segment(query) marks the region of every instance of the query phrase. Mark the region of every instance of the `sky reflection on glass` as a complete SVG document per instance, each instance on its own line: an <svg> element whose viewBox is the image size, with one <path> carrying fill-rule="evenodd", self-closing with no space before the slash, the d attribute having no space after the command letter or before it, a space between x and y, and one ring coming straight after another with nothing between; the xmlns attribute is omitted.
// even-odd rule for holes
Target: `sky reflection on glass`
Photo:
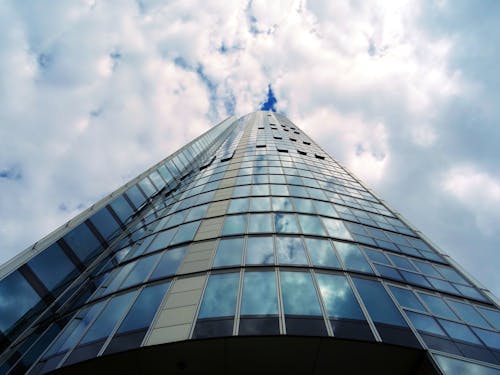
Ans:
<svg viewBox="0 0 500 375"><path fill-rule="evenodd" d="M356 319L364 320L364 317L360 307L345 276L337 275L332 275L319 273L317 276L318 285L329 317L339 319L339 318Z"/></svg>
<svg viewBox="0 0 500 375"><path fill-rule="evenodd" d="M272 237L249 237L247 241L246 264L274 264L274 246Z"/></svg>
<svg viewBox="0 0 500 375"><path fill-rule="evenodd" d="M208 282L203 298L202 304L200 309L199 318L223 317L234 316L236 307L236 302L239 280L239 273L225 273L221 274L215 274L210 276Z"/></svg>
<svg viewBox="0 0 500 375"><path fill-rule="evenodd" d="M214 267L229 266L236 265L240 265L242 256L243 246L244 243L243 238L235 238L233 239L222 239L219 243L216 255L214 261Z"/></svg>
<svg viewBox="0 0 500 375"><path fill-rule="evenodd" d="M241 309L241 315L274 315L278 313L277 295L276 288L276 277L274 271L268 272L246 272L244 276Z"/></svg>
<svg viewBox="0 0 500 375"><path fill-rule="evenodd" d="M305 241L312 263L316 266L323 267L341 268L340 264L337 257L332 245L328 240L318 239L314 239L306 238Z"/></svg>
<svg viewBox="0 0 500 375"><path fill-rule="evenodd" d="M288 264L303 265L307 265L307 259L305 255L304 248L301 239L296 237L276 237L277 245L277 252L278 260L279 264Z"/></svg>
<svg viewBox="0 0 500 375"><path fill-rule="evenodd" d="M280 277L285 315L308 315L317 316L322 315L319 303L313 283L311 275L305 272L292 272L282 271L280 273Z"/></svg>

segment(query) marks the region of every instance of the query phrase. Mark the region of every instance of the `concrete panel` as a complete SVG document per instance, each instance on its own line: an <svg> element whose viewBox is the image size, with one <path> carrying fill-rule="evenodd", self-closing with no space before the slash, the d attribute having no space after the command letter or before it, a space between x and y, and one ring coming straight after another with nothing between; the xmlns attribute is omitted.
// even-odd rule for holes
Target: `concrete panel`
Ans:
<svg viewBox="0 0 500 375"><path fill-rule="evenodd" d="M163 310L159 315L155 325L155 329L156 328L179 325L184 324L192 324L194 320L196 312L197 305L192 305L192 306Z"/></svg>
<svg viewBox="0 0 500 375"><path fill-rule="evenodd" d="M180 325L168 327L164 327L152 330L147 342L146 345L155 345L164 343L184 340L188 339L191 326L191 324L183 324L185 325Z"/></svg>
<svg viewBox="0 0 500 375"><path fill-rule="evenodd" d="M172 308L177 307L181 307L193 305L197 304L200 298L201 290L194 290L180 293L176 293L172 294L167 297L166 305Z"/></svg>
<svg viewBox="0 0 500 375"><path fill-rule="evenodd" d="M201 276L178 278L175 282L171 289L171 293L177 293L189 291L193 290L202 289L206 279L206 274ZM166 304L164 308L170 307Z"/></svg>

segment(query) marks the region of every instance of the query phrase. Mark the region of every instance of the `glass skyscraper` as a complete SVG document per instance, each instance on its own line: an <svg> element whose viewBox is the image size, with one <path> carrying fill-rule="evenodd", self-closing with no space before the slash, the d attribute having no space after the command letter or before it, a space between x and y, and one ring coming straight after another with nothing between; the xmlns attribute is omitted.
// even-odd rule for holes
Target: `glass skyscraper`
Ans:
<svg viewBox="0 0 500 375"><path fill-rule="evenodd" d="M259 111L238 119L230 117L59 228L0 268L0 374L89 373L115 372L132 373L240 373L271 372L279 373L500 374L500 316L499 301L342 167L287 118L276 113Z"/></svg>

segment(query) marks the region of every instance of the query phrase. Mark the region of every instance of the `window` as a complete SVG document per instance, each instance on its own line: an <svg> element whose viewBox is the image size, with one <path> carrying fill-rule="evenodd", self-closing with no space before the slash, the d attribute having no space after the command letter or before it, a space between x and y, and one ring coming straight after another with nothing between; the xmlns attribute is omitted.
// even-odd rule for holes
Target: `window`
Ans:
<svg viewBox="0 0 500 375"><path fill-rule="evenodd" d="M337 238L346 239L351 240L352 239L349 233L344 225L342 221L330 218L325 218L323 217L321 218L330 236Z"/></svg>
<svg viewBox="0 0 500 375"><path fill-rule="evenodd" d="M402 288L396 287L391 285L389 287L394 296L398 302L401 306L421 311L426 311L413 292L409 290Z"/></svg>
<svg viewBox="0 0 500 375"><path fill-rule="evenodd" d="M214 262L214 267L231 266L236 265L240 265L242 256L243 248L243 238L236 238L232 239L222 239L219 243L215 257Z"/></svg>
<svg viewBox="0 0 500 375"><path fill-rule="evenodd" d="M279 265L280 264L308 265L307 259L305 255L304 248L301 239L296 237L276 237L277 247L277 253Z"/></svg>
<svg viewBox="0 0 500 375"><path fill-rule="evenodd" d="M319 217L315 216L307 215L301 215L297 215L303 233L305 234L325 236L326 232Z"/></svg>
<svg viewBox="0 0 500 375"><path fill-rule="evenodd" d="M248 233L269 233L273 231L273 224L272 222L273 218L271 214L250 214L248 218L249 219L248 226Z"/></svg>
<svg viewBox="0 0 500 375"><path fill-rule="evenodd" d="M224 235L240 234L244 234L246 229L246 215L233 215L225 217L222 233Z"/></svg>
<svg viewBox="0 0 500 375"><path fill-rule="evenodd" d="M248 265L253 264L274 264L274 246L272 237L249 237L247 240L247 244L246 259L245 263Z"/></svg>
<svg viewBox="0 0 500 375"><path fill-rule="evenodd" d="M276 287L276 278L274 272L245 272L244 276L241 309L240 315L278 315L278 307Z"/></svg>
<svg viewBox="0 0 500 375"><path fill-rule="evenodd" d="M198 318L206 318L221 317L234 316L236 308L236 303L239 281L239 273L223 273L210 275L203 298Z"/></svg>
<svg viewBox="0 0 500 375"><path fill-rule="evenodd" d="M415 313L410 311L406 311L406 314L414 326L417 330L446 337L446 335L434 318L426 315Z"/></svg>
<svg viewBox="0 0 500 375"><path fill-rule="evenodd" d="M329 317L337 319L343 319L341 318L364 320L364 316L347 280L345 276L319 273L317 276L318 283L322 298Z"/></svg>
<svg viewBox="0 0 500 375"><path fill-rule="evenodd" d="M424 293L418 293L419 296L429 308L434 315L452 319L456 319L455 315L450 308L444 301L442 298Z"/></svg>
<svg viewBox="0 0 500 375"><path fill-rule="evenodd" d="M340 257L346 268L348 270L367 273L373 273L371 267L365 258L359 247L353 244L334 241L334 245L338 252Z"/></svg>
<svg viewBox="0 0 500 375"><path fill-rule="evenodd" d="M314 266L323 267L341 268L340 264L338 260L334 248L328 240L316 239L312 239L306 238L305 241L311 260Z"/></svg>
<svg viewBox="0 0 500 375"><path fill-rule="evenodd" d="M170 276L175 274L180 264L184 257L186 251L186 247L182 247L170 250L164 252L164 253L160 261L152 275L151 274L150 280L166 277Z"/></svg>
<svg viewBox="0 0 500 375"><path fill-rule="evenodd" d="M319 303L313 283L311 275L305 272L297 272L281 271L280 273L281 285L283 297L284 311L286 315L317 316L321 316L321 311Z"/></svg>
<svg viewBox="0 0 500 375"><path fill-rule="evenodd" d="M276 213L275 216L275 229L277 233L300 233L298 226L297 220L294 214L290 214Z"/></svg>

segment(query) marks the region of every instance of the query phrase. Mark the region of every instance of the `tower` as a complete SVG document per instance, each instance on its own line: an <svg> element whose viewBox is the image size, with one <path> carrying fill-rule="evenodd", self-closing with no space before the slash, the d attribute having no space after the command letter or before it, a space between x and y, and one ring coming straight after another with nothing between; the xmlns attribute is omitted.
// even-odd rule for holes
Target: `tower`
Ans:
<svg viewBox="0 0 500 375"><path fill-rule="evenodd" d="M376 196L283 115L262 111L227 119L108 196L20 254L0 268L0 374L85 373L120 371L127 373L271 372L306 373L397 373L438 374L477 373L500 374L500 314L495 297L469 277L458 266Z"/></svg>

